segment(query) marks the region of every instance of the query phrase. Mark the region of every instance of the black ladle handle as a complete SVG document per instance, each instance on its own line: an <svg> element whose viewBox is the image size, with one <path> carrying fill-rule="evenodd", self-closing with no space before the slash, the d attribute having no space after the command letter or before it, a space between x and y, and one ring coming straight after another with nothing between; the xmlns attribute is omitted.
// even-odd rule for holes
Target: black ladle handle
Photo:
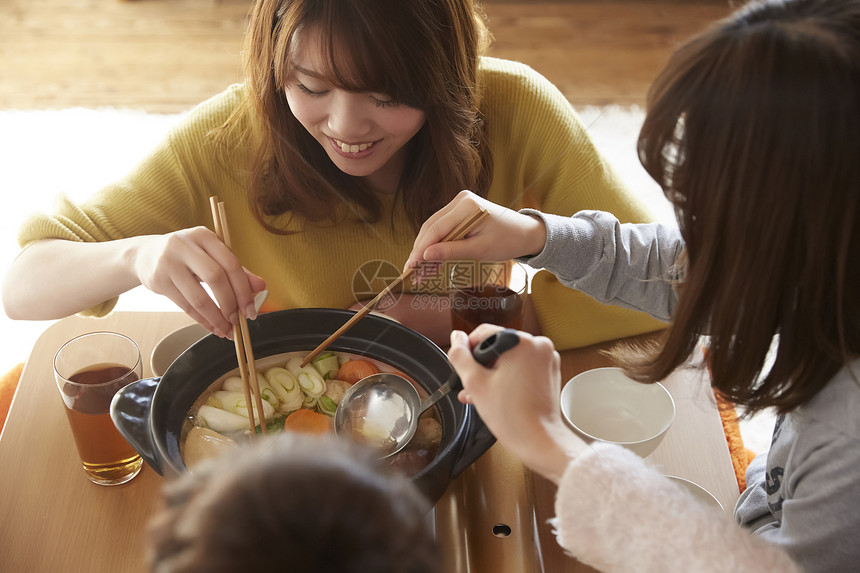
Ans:
<svg viewBox="0 0 860 573"><path fill-rule="evenodd" d="M500 355L518 344L520 340L516 330L510 329L504 329L488 337L473 349L472 354L475 360L484 366L488 368L492 366Z"/></svg>
<svg viewBox="0 0 860 573"><path fill-rule="evenodd" d="M473 358L479 363L487 368L492 367L498 357L503 353L517 345L520 340L516 330L510 329L504 329L488 337L472 349ZM449 391L458 391L462 389L462 382L459 376L455 373L449 381L450 386L450 390L446 389L445 394Z"/></svg>
<svg viewBox="0 0 860 573"><path fill-rule="evenodd" d="M519 337L516 331L512 329L505 329L488 337L472 350L473 358L485 367L490 368L499 356L519 343ZM419 405L421 414L450 392L457 392L463 388L461 378L454 372L448 380Z"/></svg>

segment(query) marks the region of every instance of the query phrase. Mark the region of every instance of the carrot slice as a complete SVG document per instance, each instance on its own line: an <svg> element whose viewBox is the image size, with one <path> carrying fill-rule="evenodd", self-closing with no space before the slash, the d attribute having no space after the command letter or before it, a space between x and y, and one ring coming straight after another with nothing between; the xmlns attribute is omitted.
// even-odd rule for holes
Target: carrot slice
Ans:
<svg viewBox="0 0 860 573"><path fill-rule="evenodd" d="M379 368L374 364L366 360L349 360L340 367L335 378L353 384L363 378L380 372Z"/></svg>
<svg viewBox="0 0 860 573"><path fill-rule="evenodd" d="M331 431L331 417L318 413L308 409L299 409L288 416L285 421L284 428L287 431L291 431L308 434L324 434Z"/></svg>

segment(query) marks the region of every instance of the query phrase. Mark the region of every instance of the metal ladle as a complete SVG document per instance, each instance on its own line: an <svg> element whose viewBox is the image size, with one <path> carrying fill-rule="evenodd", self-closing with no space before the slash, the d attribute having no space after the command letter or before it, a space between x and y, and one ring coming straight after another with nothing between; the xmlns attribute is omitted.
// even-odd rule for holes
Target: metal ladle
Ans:
<svg viewBox="0 0 860 573"><path fill-rule="evenodd" d="M405 447L415 434L421 414L450 392L462 389L460 377L455 373L425 400L421 401L418 392L411 382L400 376L392 373L380 373L365 377L352 386L344 395L335 412L334 425L336 434L350 437L356 441L363 442L380 449L382 458L392 456ZM505 329L490 336L472 350L472 354L476 361L489 368L501 354L518 344L519 336L515 330Z"/></svg>

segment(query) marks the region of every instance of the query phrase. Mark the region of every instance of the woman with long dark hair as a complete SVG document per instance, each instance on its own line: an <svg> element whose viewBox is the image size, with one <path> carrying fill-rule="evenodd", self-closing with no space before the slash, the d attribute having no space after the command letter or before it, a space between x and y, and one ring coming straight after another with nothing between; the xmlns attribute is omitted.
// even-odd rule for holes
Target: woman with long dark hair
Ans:
<svg viewBox="0 0 860 573"><path fill-rule="evenodd" d="M484 324L469 335L453 332L450 357L464 381L463 400L473 403L500 441L560 487L556 504L560 543L578 558L605 571L791 571L792 561L804 571L849 571L860 563L860 328L860 113L860 3L856 0L766 0L753 2L678 49L652 87L638 147L641 161L674 206L679 226L623 224L606 212L584 211L567 218L531 210L512 212L466 192L426 222L408 264L424 259L524 257L529 264L551 270L565 284L605 302L646 311L671 323L657 346L641 349L621 348L613 355L631 376L645 383L659 381L706 347L713 388L751 413L770 407L779 413L770 450L749 464L744 491L733 513L740 526L686 500L680 490L628 451L606 443L589 448L565 427L559 415L559 359L548 339L523 334L521 345L502 356L490 374L472 361L467 350L495 329ZM478 205L490 209L494 216L464 240L439 246L437 237Z"/></svg>

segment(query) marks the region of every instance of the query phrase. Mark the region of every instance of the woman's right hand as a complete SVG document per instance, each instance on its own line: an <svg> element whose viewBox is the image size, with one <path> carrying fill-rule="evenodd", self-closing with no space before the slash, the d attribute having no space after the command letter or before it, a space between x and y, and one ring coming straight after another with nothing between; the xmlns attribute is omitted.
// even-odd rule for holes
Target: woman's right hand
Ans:
<svg viewBox="0 0 860 573"><path fill-rule="evenodd" d="M265 289L265 280L243 267L230 249L209 229L201 226L167 234L138 237L133 246L129 251L130 263L141 284L153 292L166 296L196 321L218 336L232 337L232 324L237 324L239 311L252 320L257 316L254 304L254 293ZM208 285L215 300L206 291L201 283Z"/></svg>
<svg viewBox="0 0 860 573"><path fill-rule="evenodd" d="M469 191L461 191L452 201L425 221L416 238L405 268L417 267L423 261L443 261L461 259L499 261L540 253L546 241L546 228L541 220L495 204ZM442 242L443 238L458 225L475 213L479 208L489 212L490 216L475 228L463 240Z"/></svg>
<svg viewBox="0 0 860 573"><path fill-rule="evenodd" d="M491 368L482 367L472 356L471 349L503 328L495 325L481 324L468 336L460 331L452 332L448 356L460 377L464 388L459 395L460 402L474 405L483 421L501 443L525 464L545 477L557 483L570 461L589 447L566 427L561 417L559 405L561 385L560 358L549 339L519 331L520 343L499 357Z"/></svg>

